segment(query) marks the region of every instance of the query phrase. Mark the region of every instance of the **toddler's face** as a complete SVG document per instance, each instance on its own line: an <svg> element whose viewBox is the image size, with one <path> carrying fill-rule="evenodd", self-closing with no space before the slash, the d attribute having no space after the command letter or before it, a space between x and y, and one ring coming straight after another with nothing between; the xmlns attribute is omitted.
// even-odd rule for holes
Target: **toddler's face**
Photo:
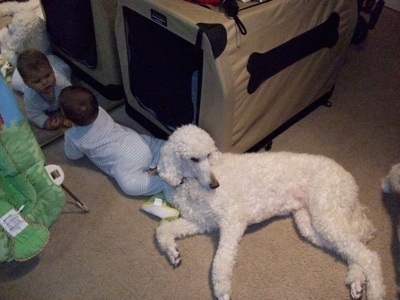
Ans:
<svg viewBox="0 0 400 300"><path fill-rule="evenodd" d="M42 95L49 100L52 98L53 89L56 81L53 70L51 67L42 67L44 68L40 68L37 72L32 73L27 80L26 84L37 92Z"/></svg>

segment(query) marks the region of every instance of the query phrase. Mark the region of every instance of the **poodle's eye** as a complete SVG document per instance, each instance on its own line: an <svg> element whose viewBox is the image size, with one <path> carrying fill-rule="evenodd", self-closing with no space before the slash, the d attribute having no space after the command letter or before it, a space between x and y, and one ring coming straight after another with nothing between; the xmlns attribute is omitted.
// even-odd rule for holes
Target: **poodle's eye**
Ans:
<svg viewBox="0 0 400 300"><path fill-rule="evenodd" d="M207 156L207 158L210 158L212 154L210 152Z"/></svg>
<svg viewBox="0 0 400 300"><path fill-rule="evenodd" d="M193 157L192 156L191 161L198 163L200 160L197 158Z"/></svg>

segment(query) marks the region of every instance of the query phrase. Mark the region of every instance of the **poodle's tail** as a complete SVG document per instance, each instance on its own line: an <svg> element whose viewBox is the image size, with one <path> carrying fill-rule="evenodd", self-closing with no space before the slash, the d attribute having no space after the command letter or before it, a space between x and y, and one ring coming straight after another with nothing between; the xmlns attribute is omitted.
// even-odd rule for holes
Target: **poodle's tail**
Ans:
<svg viewBox="0 0 400 300"><path fill-rule="evenodd" d="M366 212L366 208L360 205L353 211L353 215L351 221L351 225L359 237L359 240L364 243L366 243L372 239L374 238L376 230L375 229L372 223L368 218L365 212Z"/></svg>

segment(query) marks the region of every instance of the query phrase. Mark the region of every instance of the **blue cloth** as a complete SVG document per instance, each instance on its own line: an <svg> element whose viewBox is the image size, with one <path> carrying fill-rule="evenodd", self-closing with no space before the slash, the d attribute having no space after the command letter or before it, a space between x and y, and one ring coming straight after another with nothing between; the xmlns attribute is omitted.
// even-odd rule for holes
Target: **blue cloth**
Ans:
<svg viewBox="0 0 400 300"><path fill-rule="evenodd" d="M18 121L23 120L25 116L21 112L19 108L14 94L9 87L4 78L0 73L0 117L2 118L3 122L7 127L11 127L13 122L18 123ZM14 124L15 127L18 124Z"/></svg>

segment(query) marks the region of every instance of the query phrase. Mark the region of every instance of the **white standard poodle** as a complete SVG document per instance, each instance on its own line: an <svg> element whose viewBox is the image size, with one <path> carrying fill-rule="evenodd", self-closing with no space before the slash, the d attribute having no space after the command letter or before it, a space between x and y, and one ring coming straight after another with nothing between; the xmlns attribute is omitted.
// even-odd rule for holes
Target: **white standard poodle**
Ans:
<svg viewBox="0 0 400 300"><path fill-rule="evenodd" d="M249 153L243 154L219 153L211 136L200 128L193 125L185 125L173 132L162 149L158 169L159 175L175 189L169 202L180 210L181 218L170 222L162 222L155 232L160 249L165 252L172 265L176 267L182 263L175 239L219 229L219 243L212 267L212 278L214 294L218 299L231 299L231 278L239 243L247 227L272 217L292 214L299 231L311 243L335 252L342 256L348 263L348 271L346 282L350 287L352 297L358 299L362 297L364 282L366 286L368 300L384 299L385 293L379 254L368 249L364 244L373 237L374 230L358 200L358 187L352 175L331 159L322 156L284 152Z"/></svg>

